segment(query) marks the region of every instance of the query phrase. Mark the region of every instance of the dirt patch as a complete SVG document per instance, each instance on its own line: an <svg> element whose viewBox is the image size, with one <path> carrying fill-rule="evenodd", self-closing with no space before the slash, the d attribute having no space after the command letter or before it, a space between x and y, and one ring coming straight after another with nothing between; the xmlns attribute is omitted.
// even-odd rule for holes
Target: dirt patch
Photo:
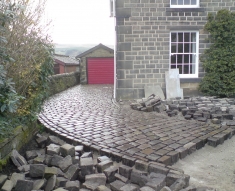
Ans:
<svg viewBox="0 0 235 191"><path fill-rule="evenodd" d="M225 141L223 144L218 146L215 148L208 145L201 149L188 156L184 159L177 162L174 166L184 170L185 174L190 175L190 185L201 186L206 186L215 188L219 191L230 191L235 190L235 137Z"/></svg>

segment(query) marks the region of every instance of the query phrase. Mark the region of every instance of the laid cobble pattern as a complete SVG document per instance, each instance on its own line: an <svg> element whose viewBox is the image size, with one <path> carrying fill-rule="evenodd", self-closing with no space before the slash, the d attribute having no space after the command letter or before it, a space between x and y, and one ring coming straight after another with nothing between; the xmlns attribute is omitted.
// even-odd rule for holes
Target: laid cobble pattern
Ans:
<svg viewBox="0 0 235 191"><path fill-rule="evenodd" d="M225 140L234 134L233 126L210 124L194 120L186 120L179 117L168 117L165 113L149 112L141 112L131 109L128 104L118 105L114 103L112 99L113 91L113 86L109 85L80 85L52 97L43 105L43 110L39 115L39 121L55 134L62 137L75 145L84 144L84 149L97 151L102 154L118 159L128 157L134 160L139 159L145 161L154 161L163 163L167 165L177 162L178 158L183 158L187 155L204 146L209 138L215 136Z"/></svg>

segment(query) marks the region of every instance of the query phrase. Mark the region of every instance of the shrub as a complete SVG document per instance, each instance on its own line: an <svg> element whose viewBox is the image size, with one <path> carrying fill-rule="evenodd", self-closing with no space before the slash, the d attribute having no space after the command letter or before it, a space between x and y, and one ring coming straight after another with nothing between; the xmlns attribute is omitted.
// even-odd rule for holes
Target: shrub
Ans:
<svg viewBox="0 0 235 191"><path fill-rule="evenodd" d="M0 139L9 135L11 129L19 125L24 126L37 119L37 115L41 108L43 102L48 95L48 77L53 74L53 66L54 62L52 56L54 51L52 43L48 35L45 35L47 25L42 25L42 18L46 0L35 1L31 0L18 0L16 1L2 0L0 4Z"/></svg>
<svg viewBox="0 0 235 191"><path fill-rule="evenodd" d="M40 112L41 106L48 93L48 76L53 75L53 66L54 62L52 57L54 49L50 37L46 34L48 25L41 21L45 7L46 0L36 1L38 0L17 0L14 6L14 10L16 17L8 24L6 36L5 37L7 41L6 46L10 55L15 61L5 63L5 67L7 71L7 75L12 78L15 83L16 92L26 99L21 99L16 113L23 118L27 118L27 120L35 120L37 117L37 113Z"/></svg>
<svg viewBox="0 0 235 191"><path fill-rule="evenodd" d="M1 28L0 39L0 115L2 116L6 113L10 112L11 113L16 112L17 106L21 97L22 96L18 96L16 92L14 87L14 83L11 78L7 78L7 72L2 64L6 64L14 60L10 57L10 56L6 47L7 41L6 37L7 30L6 25L7 25L11 22L15 15L14 12L10 6L5 6L7 5L3 3L0 10L0 24Z"/></svg>
<svg viewBox="0 0 235 191"><path fill-rule="evenodd" d="M0 102L0 114L2 115L5 113L9 112L11 113L16 112L17 108L17 104L19 103L20 99L23 99L23 97L19 96L18 95L16 92L14 86L13 88L14 83L11 78L9 79L6 78L6 72L3 65L0 65Z"/></svg>
<svg viewBox="0 0 235 191"><path fill-rule="evenodd" d="M221 97L230 97L235 95L235 31L235 13L228 10L223 9L223 10L218 11L216 15L208 14L208 20L204 28L204 29L210 33L209 39L212 44L209 49L205 50L204 54L201 56L201 60L206 73L204 77L199 86L200 91L207 95L211 95Z"/></svg>

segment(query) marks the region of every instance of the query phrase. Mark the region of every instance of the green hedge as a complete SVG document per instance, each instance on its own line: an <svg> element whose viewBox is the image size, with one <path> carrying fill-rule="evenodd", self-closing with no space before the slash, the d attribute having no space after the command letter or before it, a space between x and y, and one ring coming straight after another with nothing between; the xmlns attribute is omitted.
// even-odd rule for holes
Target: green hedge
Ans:
<svg viewBox="0 0 235 191"><path fill-rule="evenodd" d="M228 10L223 9L223 10L218 11L216 15L208 14L208 21L205 26L204 29L210 33L209 41L212 43L209 49L207 49L201 57L201 61L203 62L203 66L206 72L205 76L201 82L198 89L206 95L211 95L221 97L231 97L235 95L235 13Z"/></svg>

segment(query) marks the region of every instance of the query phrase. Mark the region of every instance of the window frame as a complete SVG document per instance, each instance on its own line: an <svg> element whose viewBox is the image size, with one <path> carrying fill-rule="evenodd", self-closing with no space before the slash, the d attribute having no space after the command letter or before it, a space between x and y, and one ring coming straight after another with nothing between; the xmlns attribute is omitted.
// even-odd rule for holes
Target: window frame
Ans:
<svg viewBox="0 0 235 191"><path fill-rule="evenodd" d="M171 1L173 0L171 0L170 3L170 8L199 8L200 6L200 0L195 0L197 1L196 5L172 5Z"/></svg>
<svg viewBox="0 0 235 191"><path fill-rule="evenodd" d="M171 56L175 54L173 53L172 55L171 50L172 52L171 47L172 47L171 36L172 33L183 33L181 32L185 33L189 32L192 33L196 33L196 51L195 56L196 54L195 70L195 74L179 74L179 77L182 78L198 78L199 70L199 31L197 30L171 30L169 36L170 34L169 50L170 50L169 53L169 69L171 69ZM183 55L185 54L183 53L182 53ZM179 43L178 41L177 43Z"/></svg>

